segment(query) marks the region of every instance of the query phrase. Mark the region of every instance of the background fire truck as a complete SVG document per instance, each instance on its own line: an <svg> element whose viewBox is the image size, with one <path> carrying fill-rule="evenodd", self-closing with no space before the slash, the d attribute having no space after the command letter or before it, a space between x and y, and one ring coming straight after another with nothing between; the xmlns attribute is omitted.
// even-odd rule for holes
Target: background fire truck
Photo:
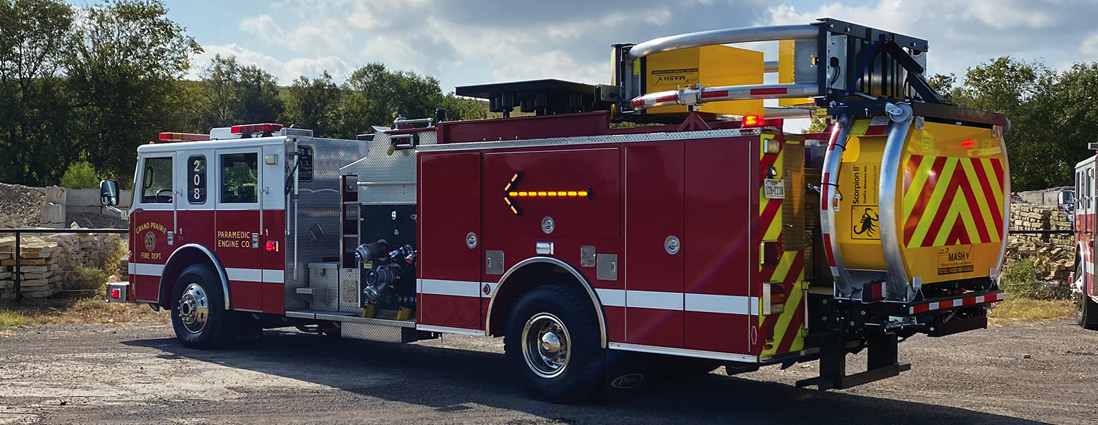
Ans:
<svg viewBox="0 0 1098 425"><path fill-rule="evenodd" d="M1077 163L1075 171L1074 224L1076 247L1075 270L1073 276L1072 294L1076 304L1076 322L1085 329L1098 330L1098 290L1095 289L1094 258L1096 240L1095 189L1095 156ZM1088 148L1098 151L1098 143L1091 143Z"/></svg>
<svg viewBox="0 0 1098 425"><path fill-rule="evenodd" d="M443 110L430 119L402 120L359 141L315 138L311 131L264 123L215 129L208 135L162 133L160 143L139 147L131 235L131 282L108 287L109 300L138 302L170 310L178 338L187 347L210 348L224 345L233 335L288 325L357 339L406 342L452 333L504 337L506 357L523 386L535 397L555 401L577 400L608 384L626 388L642 380L644 357L703 371L724 364L731 373L820 359L820 376L798 384L840 389L899 374L911 366L897 361L898 340L918 333L939 336L986 327L988 310L1004 297L998 286L1010 192L1002 116L947 106L923 79L927 41L830 19L805 25L708 31L613 46L613 82L596 86L548 79L457 88L457 94L486 99L502 119L446 123ZM784 134L781 118L831 115L830 134ZM762 53L723 45L778 40L780 60L767 63ZM868 349L867 371L847 375L845 355ZM763 84L766 73L777 73L778 84ZM515 107L534 116L508 117ZM610 126L619 120L647 125ZM104 184L108 202L116 185Z"/></svg>

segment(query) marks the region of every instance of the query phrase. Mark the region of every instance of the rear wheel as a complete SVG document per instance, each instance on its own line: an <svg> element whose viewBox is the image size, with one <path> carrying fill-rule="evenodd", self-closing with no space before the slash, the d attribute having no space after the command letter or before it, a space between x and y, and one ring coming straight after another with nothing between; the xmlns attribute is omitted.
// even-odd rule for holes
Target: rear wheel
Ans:
<svg viewBox="0 0 1098 425"><path fill-rule="evenodd" d="M1076 283L1075 281L1076 290L1074 291L1076 304L1075 315L1077 324L1086 329L1094 330L1098 330L1098 304L1087 294L1085 282L1085 277L1081 263L1077 260L1077 266L1075 275Z"/></svg>
<svg viewBox="0 0 1098 425"><path fill-rule="evenodd" d="M224 309L224 295L217 276L208 265L193 265L186 268L179 276L173 288L172 308L171 312L173 327L177 337L183 345L189 348L211 349L225 345L232 338L232 313Z"/></svg>
<svg viewBox="0 0 1098 425"><path fill-rule="evenodd" d="M506 358L524 388L532 397L549 402L565 403L577 401L588 397L602 383L604 371L602 365L606 358L605 351L601 347L601 340L598 323L593 306L587 298L572 288L560 285L550 285L536 288L522 296L509 315L505 337Z"/></svg>

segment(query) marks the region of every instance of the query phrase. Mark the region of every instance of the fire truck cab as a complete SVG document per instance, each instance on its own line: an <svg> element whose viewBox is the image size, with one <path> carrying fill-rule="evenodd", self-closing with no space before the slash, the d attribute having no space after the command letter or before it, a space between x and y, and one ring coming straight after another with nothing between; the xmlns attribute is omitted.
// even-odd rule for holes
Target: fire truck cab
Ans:
<svg viewBox="0 0 1098 425"><path fill-rule="evenodd" d="M211 348L266 327L293 326L357 339L408 342L449 333L503 337L508 361L526 390L539 399L571 402L607 384L624 388L638 383L643 370L625 359L646 357L734 371L820 359L820 376L798 384L840 389L900 374L911 366L897 361L898 341L914 334L941 336L986 327L988 310L1004 296L998 288L1010 194L1002 116L946 105L922 78L927 41L826 18L806 25L709 31L614 46L612 83L598 86L551 80L458 87L457 94L484 99L506 118L448 122L441 111L435 118L397 121L362 140L323 140L304 130L265 124L216 129L208 135L161 135L172 142L140 146L131 223L131 280L108 289L108 298L170 309L178 338L189 347ZM781 130L782 117L829 116L833 123L824 134L787 134ZM780 41L780 60L765 62L761 53L723 45L763 41ZM869 350L867 371L846 374L846 353ZM778 73L779 84L764 84L765 73ZM509 118L514 108L534 115Z"/></svg>

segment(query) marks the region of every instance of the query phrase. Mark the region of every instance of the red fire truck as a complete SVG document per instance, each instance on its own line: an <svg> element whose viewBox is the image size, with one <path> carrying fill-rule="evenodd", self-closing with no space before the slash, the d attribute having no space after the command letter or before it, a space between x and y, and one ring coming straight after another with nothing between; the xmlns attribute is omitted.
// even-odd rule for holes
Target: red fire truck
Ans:
<svg viewBox="0 0 1098 425"><path fill-rule="evenodd" d="M1085 329L1098 330L1098 292L1095 288L1094 265L1094 257L1096 240L1095 201L1095 157L1091 157L1076 164L1075 171L1074 224L1074 231L1076 244L1075 269L1073 276L1072 294L1076 304L1076 322ZM1091 143L1089 147L1093 150L1098 150L1098 143Z"/></svg>
<svg viewBox="0 0 1098 425"><path fill-rule="evenodd" d="M408 342L450 333L504 338L507 362L532 396L555 401L577 400L606 384L626 388L644 377L623 358L659 356L709 370L723 364L731 373L819 359L821 376L798 384L840 389L896 375L911 366L897 361L898 340L917 334L940 336L986 327L988 310L1004 297L998 286L1009 204L1009 172L1002 137L1005 117L946 105L923 79L927 41L830 19L804 25L710 31L613 46L613 82L598 86L551 80L459 87L456 94L485 99L501 119L446 122L443 110L430 119L400 120L358 140L322 139L305 130L264 123L215 129L208 135L162 133L160 142L139 147L131 221L130 281L108 287L108 298L170 310L177 337L187 347L210 348L224 345L233 335L291 325L356 339ZM834 122L827 134L788 134L781 131L783 117L829 116ZM779 41L779 61L763 61L763 54L725 44ZM866 372L846 374L846 353L869 350ZM777 73L778 84L763 83L767 73ZM106 200L113 200L114 183L106 183ZM509 117L515 107L530 115Z"/></svg>

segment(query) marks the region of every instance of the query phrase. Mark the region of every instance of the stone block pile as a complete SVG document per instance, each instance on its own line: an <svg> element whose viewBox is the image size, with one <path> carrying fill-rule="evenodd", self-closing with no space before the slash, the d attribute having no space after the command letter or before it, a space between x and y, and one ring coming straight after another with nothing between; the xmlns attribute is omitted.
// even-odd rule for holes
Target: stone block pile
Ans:
<svg viewBox="0 0 1098 425"><path fill-rule="evenodd" d="M104 253L109 252L114 244L122 243L118 235L88 234L67 234L23 235L20 248L20 286L23 296L27 298L42 298L51 296L65 289L64 282L70 280L78 266L94 267ZM15 299L15 236L0 237L0 300Z"/></svg>
<svg viewBox="0 0 1098 425"><path fill-rule="evenodd" d="M1070 232L1051 235L1024 234L1016 233L1011 235L1009 242L1011 246L1039 241L1055 246L1071 248L1074 238L1070 231L1074 228L1067 212L1059 209L1055 206L1044 206L1021 203L1012 203L1011 208L1009 228L1013 230L1064 230Z"/></svg>

